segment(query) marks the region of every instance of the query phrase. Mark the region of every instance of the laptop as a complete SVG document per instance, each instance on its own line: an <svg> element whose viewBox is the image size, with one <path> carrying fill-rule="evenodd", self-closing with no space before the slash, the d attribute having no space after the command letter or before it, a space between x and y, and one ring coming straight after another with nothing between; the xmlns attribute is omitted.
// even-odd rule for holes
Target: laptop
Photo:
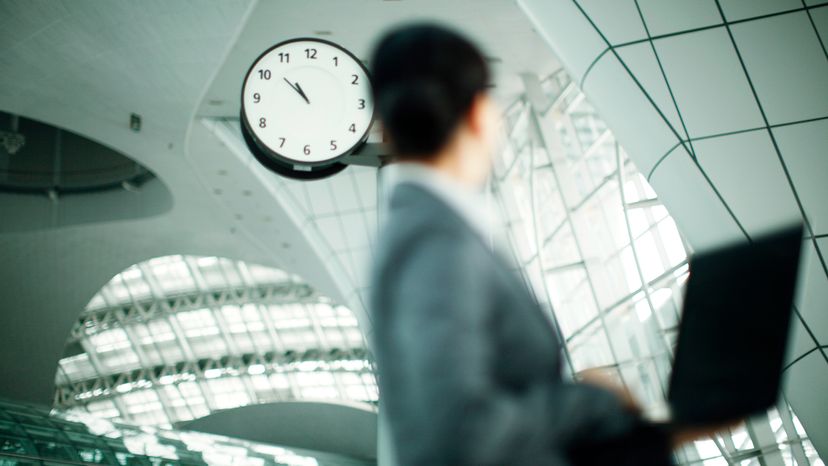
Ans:
<svg viewBox="0 0 828 466"><path fill-rule="evenodd" d="M752 241L728 246L695 255L690 260L690 276L688 280L668 396L670 411L669 425L677 426L710 425L735 421L766 410L775 404L778 398L792 312L803 234L802 225L796 225L756 238Z"/></svg>

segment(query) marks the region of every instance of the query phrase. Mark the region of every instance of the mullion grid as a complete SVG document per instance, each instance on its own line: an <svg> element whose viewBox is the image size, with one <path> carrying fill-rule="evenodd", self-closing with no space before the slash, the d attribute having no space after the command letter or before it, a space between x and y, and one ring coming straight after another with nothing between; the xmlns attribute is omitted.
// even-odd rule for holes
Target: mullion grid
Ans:
<svg viewBox="0 0 828 466"><path fill-rule="evenodd" d="M780 15L806 11L809 19L827 59L828 55L813 21L810 10L827 5L808 6L803 2L803 7L776 13L728 22L719 1L715 2L723 23L652 37L637 0L634 1L647 35L646 39L614 45L610 43L604 34L582 7L577 0L572 0L574 4L604 42L606 47L588 67L580 81L582 85L595 65L607 52L611 52L676 138L678 142L659 159L651 170L647 177L648 181L657 167L680 146L684 147L702 176L748 241L753 240L698 161L691 141L702 138L691 138L688 133L680 110L654 44L654 40L669 37L721 27L725 28L735 51L763 120L764 126L758 129L767 131L771 139L774 149L781 164L790 188L793 193L806 228L806 240L810 240L816 252L826 276L828 276L828 268L794 184L791 178L771 128L793 124L770 125L757 93L730 28L732 24L754 21ZM617 48L644 42L649 42L687 138L683 139L618 53ZM828 363L828 355L794 304L794 312L817 347L808 353L819 351ZM817 121L825 118L814 118L807 121ZM720 448L724 457L727 452ZM750 129L734 133L754 130Z"/></svg>
<svg viewBox="0 0 828 466"><path fill-rule="evenodd" d="M508 196L509 187L507 183L511 173L516 166L526 166L526 163L522 164L515 159L511 164L503 170L506 173L496 173L495 179L499 186L493 191L501 197L501 205L504 197ZM533 184L536 177L535 172L540 169L547 170L553 168L554 162L550 156L549 149L544 148L549 158L550 163L543 165L539 165L535 163L529 163L528 168L530 172L529 182ZM537 218L537 208L533 207L532 211L534 212L530 221L529 229L534 230L529 237L536 237L540 240L539 235L540 233L537 228ZM547 245L545 241L543 245L539 244L535 245L536 251L530 255L531 261L542 260L542 248ZM596 317L584 324L583 329L596 322L599 318L603 319L609 310L601 309L601 306L597 306L599 313ZM580 165L585 171L590 169L579 157L570 162ZM559 125L566 130L573 131L577 131L572 123L570 122ZM515 235L514 227L509 229L511 243L513 243L520 240ZM533 185L530 189L531 198L534 204L537 194L537 189ZM515 158L530 156L534 156L534 151L529 151L529 153L518 152ZM603 333L608 344L613 345L609 338L609 333L603 326ZM569 139L576 144L580 143L578 137L573 133ZM564 198L564 205L567 212L573 211L572 207L568 205ZM589 280L591 275L587 269L584 269L585 279ZM644 288L649 288L652 284L642 283L642 288L638 292L642 292ZM545 289L547 297L555 290ZM617 176L618 172L618 168L616 165L613 177ZM556 308L555 313L565 312L565 310ZM573 235L578 235L579 233L577 229L573 228ZM556 191L564 188L561 186L556 186ZM621 363L616 356L616 366ZM650 305L652 313L655 314L655 309ZM656 224L650 225L649 229L654 228ZM623 189L623 185L619 185L617 189ZM572 106L571 109L575 110L578 106ZM546 280L542 280L543 283L546 287ZM512 249L515 250L515 245L512 244ZM531 111L531 109L524 109L524 111ZM569 223L569 220L565 220L564 223ZM511 143L513 138L509 138ZM531 136L527 139L532 140ZM583 257L582 252L579 256ZM511 128L506 129L511 131ZM663 391L663 386L660 391ZM582 155L584 151L581 151Z"/></svg>
<svg viewBox="0 0 828 466"><path fill-rule="evenodd" d="M157 425L167 425L195 417L193 406L179 390L178 383L161 383L162 375L175 376L182 361L169 359L170 355L158 346L158 341L152 337L152 345L165 366L162 374L148 376L152 389L146 390L146 385L134 385L132 372L115 375L98 361L96 347L89 339L97 333L91 325L104 324L100 331L123 329L132 350L139 358L140 373L148 374L146 364L149 359L141 349L142 342L132 329L135 325L149 326L152 322L164 322L172 328L179 311L196 311L203 309L209 311L225 345L227 357L239 359L244 356L239 350L239 344L231 333L222 313L226 305L236 306L243 323L244 302L263 284L256 281L252 282L239 268L240 263L219 258L215 266L221 277L221 282L216 289L207 289L200 266L194 258L173 256L183 261L200 297L183 299L170 297L160 286L152 268L145 263L139 264L137 269L142 271L142 278L152 290L153 302L133 296L131 288L123 284L131 304L105 297L109 309L95 309L95 313L81 320L73 333L83 346L98 380L103 382L113 396L85 396L81 404L72 396L85 392L87 388L79 388L80 392L62 389L56 392L56 406L72 407L88 410L88 404L111 399L120 419L135 420L125 402L125 396L142 393L153 394L153 402L160 402L164 420L148 422ZM327 306L333 320L323 325L317 314L317 307L303 298L296 301L315 329L316 348L328 348L326 332L335 332L340 336L344 347L349 348L355 341L339 322L344 308L318 296L319 305ZM361 401L372 402L377 389L364 385L373 378L370 365L356 372L361 390L351 390L354 385L343 381L341 371L352 373L347 369L338 369L328 372L333 379L338 399L349 399L349 393L364 393ZM193 358L181 368L186 372L200 374L193 382L210 412L217 407L212 384L221 378L205 377L202 370ZM246 369L240 373L231 371L222 373L222 378L240 380L244 385L249 399L244 404L268 401L260 399ZM180 329L175 339L183 354L196 356L186 333L191 327ZM261 323L271 322L269 305L259 297L250 301L255 307ZM237 295L236 288L226 275L225 265L233 267L234 273L240 277L245 291ZM245 333L259 355L264 353L245 322ZM68 380L68 387L102 386L97 382ZM173 405L166 391L172 387L177 398L186 400L183 406ZM274 295L276 306L290 305L280 296ZM124 393L117 393L115 388L125 383L131 387ZM300 399L304 385L290 388ZM298 382L290 369L284 373L294 384ZM127 318L123 312L127 310L141 314ZM247 364L252 365L262 362L262 357L256 357ZM146 312L142 310L161 306L162 311ZM282 372L277 366L267 372ZM271 334L270 343L277 345ZM280 351L278 345L269 349ZM179 412L184 407L189 414ZM109 285L105 285L102 292L106 292ZM264 312L269 319L261 318ZM118 275L112 280L120 280Z"/></svg>

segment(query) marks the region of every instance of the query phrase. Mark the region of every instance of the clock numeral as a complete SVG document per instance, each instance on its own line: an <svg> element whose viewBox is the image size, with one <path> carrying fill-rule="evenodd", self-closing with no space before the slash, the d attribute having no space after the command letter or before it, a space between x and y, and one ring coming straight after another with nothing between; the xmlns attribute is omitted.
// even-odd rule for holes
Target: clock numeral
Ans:
<svg viewBox="0 0 828 466"><path fill-rule="evenodd" d="M279 140L280 140L280 144L279 146L280 148L284 147L286 140L284 137L280 137Z"/></svg>
<svg viewBox="0 0 828 466"><path fill-rule="evenodd" d="M330 150L333 151L337 150L337 145L335 140L331 140L331 146Z"/></svg>
<svg viewBox="0 0 828 466"><path fill-rule="evenodd" d="M280 63L289 63L290 61L290 54L288 53L280 53L278 54L280 61Z"/></svg>
<svg viewBox="0 0 828 466"><path fill-rule="evenodd" d="M317 59L317 49L316 49L310 48L312 49L305 49L306 57L306 58L311 59Z"/></svg>
<svg viewBox="0 0 828 466"><path fill-rule="evenodd" d="M334 60L335 67L338 67L338 57L333 57L333 62Z"/></svg>
<svg viewBox="0 0 828 466"><path fill-rule="evenodd" d="M262 69L264 70L258 70L259 75L260 79L269 80L271 77L271 71L266 69Z"/></svg>
<svg viewBox="0 0 828 466"><path fill-rule="evenodd" d="M259 119L259 127L261 128L265 128L266 126L266 119L263 117Z"/></svg>
<svg viewBox="0 0 828 466"><path fill-rule="evenodd" d="M310 147L309 145L305 145L303 151L305 155L310 155L311 153Z"/></svg>
<svg viewBox="0 0 828 466"><path fill-rule="evenodd" d="M352 84L354 85L358 85L358 75L352 75L353 81L352 79Z"/></svg>
<svg viewBox="0 0 828 466"><path fill-rule="evenodd" d="M355 133L356 133L356 129L355 124L351 124L353 125L350 125L349 130L350 132Z"/></svg>
<svg viewBox="0 0 828 466"><path fill-rule="evenodd" d="M358 109L365 109L366 107L366 103L365 99L359 99L359 105Z"/></svg>
<svg viewBox="0 0 828 466"><path fill-rule="evenodd" d="M254 103L258 103L261 101L261 97L259 93L254 93L253 95L253 99Z"/></svg>

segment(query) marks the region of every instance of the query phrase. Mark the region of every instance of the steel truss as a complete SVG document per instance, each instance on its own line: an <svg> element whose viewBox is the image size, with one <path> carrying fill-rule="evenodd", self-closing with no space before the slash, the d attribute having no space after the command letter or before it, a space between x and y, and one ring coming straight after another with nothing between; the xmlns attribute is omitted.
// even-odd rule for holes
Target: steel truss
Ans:
<svg viewBox="0 0 828 466"><path fill-rule="evenodd" d="M256 375L285 374L320 371L335 373L350 373L374 375L368 352L365 348L352 348L350 349L314 349L302 352L289 351L282 353L270 352L263 354L255 354L251 353L238 356L227 356L217 359L207 358L194 361L183 361L173 364L136 369L58 385L55 393L54 408L65 409L84 405L91 400L109 399L130 391L180 383L186 381L200 381L224 377L237 377L241 375L255 373ZM310 370L301 367L300 363L310 363L317 366ZM293 396L286 395L284 400L297 399Z"/></svg>

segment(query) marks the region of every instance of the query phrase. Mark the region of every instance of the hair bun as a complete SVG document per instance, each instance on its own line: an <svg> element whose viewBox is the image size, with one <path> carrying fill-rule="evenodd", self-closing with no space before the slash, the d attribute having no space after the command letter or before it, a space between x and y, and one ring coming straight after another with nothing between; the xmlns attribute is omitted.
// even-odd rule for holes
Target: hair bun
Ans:
<svg viewBox="0 0 828 466"><path fill-rule="evenodd" d="M380 106L379 110L387 124L398 129L397 137L409 141L415 140L419 141L418 145L424 148L437 146L446 139L456 122L452 121L456 112L450 105L451 100L445 89L436 81L425 79L412 79L399 82L384 90L378 101Z"/></svg>
<svg viewBox="0 0 828 466"><path fill-rule="evenodd" d="M486 89L490 75L485 59L473 44L455 32L439 26L428 24L415 24L391 31L382 38L370 61L373 65L372 76L376 108L398 158L428 158L439 152L451 138L470 110L475 97Z"/></svg>

